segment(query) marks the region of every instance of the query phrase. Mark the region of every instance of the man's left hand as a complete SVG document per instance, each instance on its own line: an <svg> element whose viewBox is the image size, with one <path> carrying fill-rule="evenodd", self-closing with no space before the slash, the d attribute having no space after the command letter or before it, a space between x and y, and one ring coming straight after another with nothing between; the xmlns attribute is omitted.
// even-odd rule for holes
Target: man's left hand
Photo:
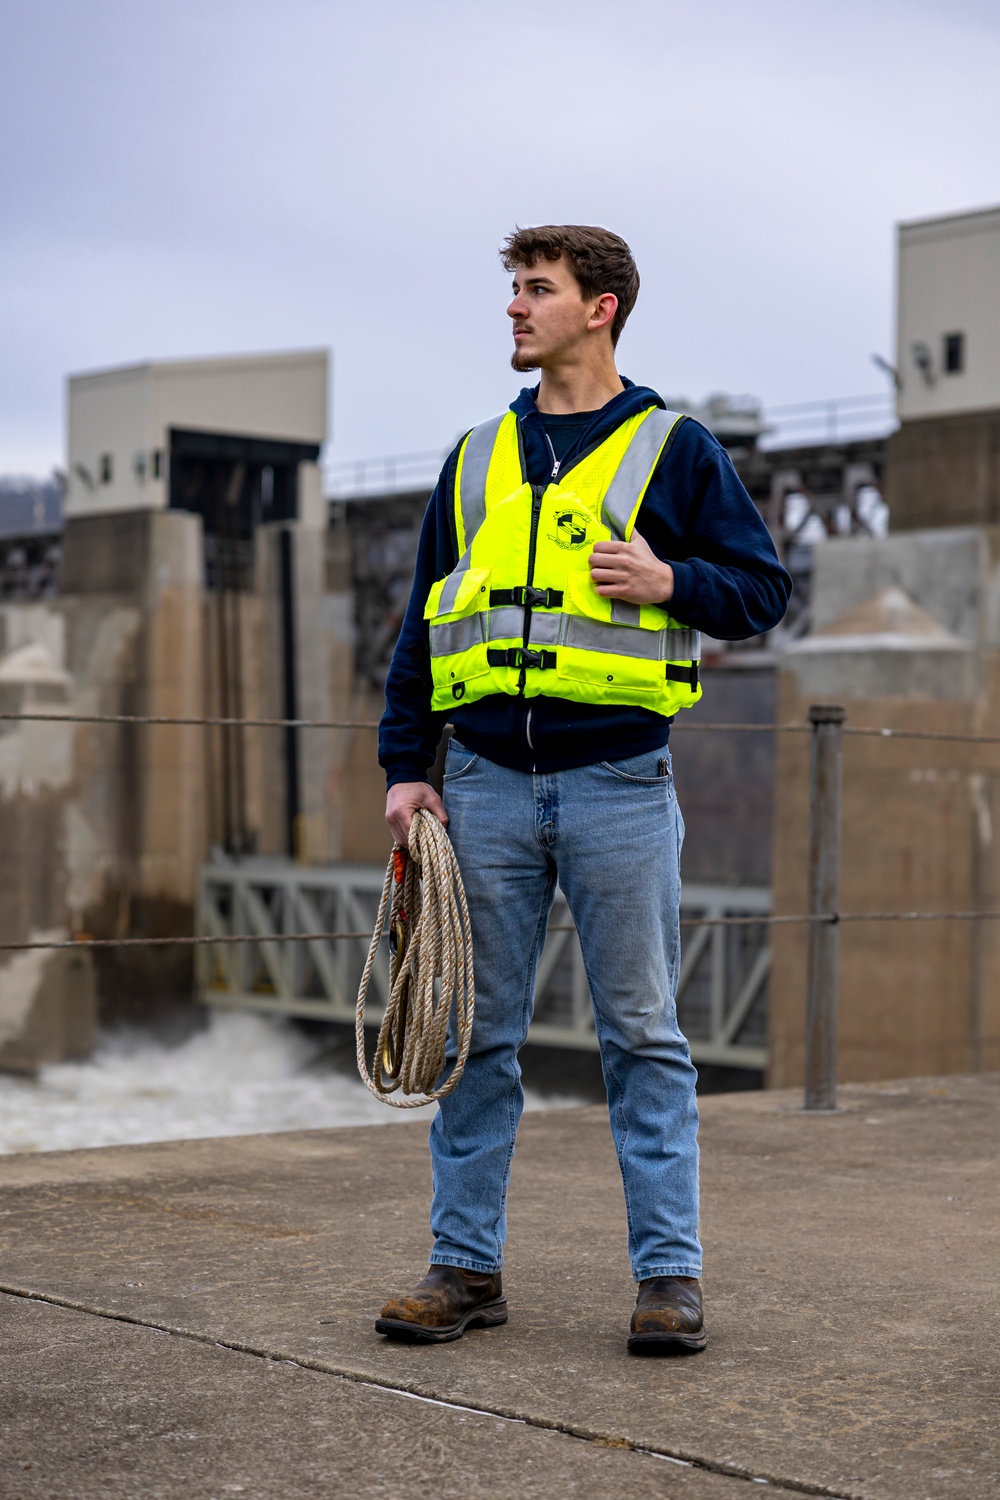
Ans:
<svg viewBox="0 0 1000 1500"><path fill-rule="evenodd" d="M593 583L598 593L604 597L617 598L636 604L663 604L673 596L674 576L672 566L658 559L639 532L634 528L630 542L614 541L596 543L588 559Z"/></svg>

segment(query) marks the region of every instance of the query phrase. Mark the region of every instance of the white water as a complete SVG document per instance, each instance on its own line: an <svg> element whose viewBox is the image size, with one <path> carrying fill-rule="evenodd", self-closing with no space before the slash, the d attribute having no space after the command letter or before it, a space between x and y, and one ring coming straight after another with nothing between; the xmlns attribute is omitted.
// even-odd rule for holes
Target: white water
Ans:
<svg viewBox="0 0 1000 1500"><path fill-rule="evenodd" d="M406 1111L388 1107L373 1097L356 1076L322 1058L322 1045L280 1019L216 1010L205 1028L173 1048L139 1033L105 1036L89 1061L46 1067L32 1080L0 1075L0 1154L60 1150L181 1139L398 1122L432 1117L434 1106ZM546 1100L528 1093L526 1109L574 1103L572 1099Z"/></svg>

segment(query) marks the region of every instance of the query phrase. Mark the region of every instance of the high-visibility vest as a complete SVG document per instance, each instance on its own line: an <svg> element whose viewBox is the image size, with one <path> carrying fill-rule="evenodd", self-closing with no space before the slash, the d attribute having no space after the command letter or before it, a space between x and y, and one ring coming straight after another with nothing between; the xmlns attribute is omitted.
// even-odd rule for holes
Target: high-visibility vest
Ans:
<svg viewBox="0 0 1000 1500"><path fill-rule="evenodd" d="M495 694L556 697L582 703L643 706L665 716L692 705L702 696L699 680L700 636L656 604L639 605L600 596L592 583L588 559L596 541L631 539L635 518L662 451L681 415L653 407L627 419L593 450L556 469L547 486L524 482L517 419L512 411L474 428L464 440L457 459L454 507L459 562L452 572L432 585L424 611L429 627L434 709L445 710Z"/></svg>

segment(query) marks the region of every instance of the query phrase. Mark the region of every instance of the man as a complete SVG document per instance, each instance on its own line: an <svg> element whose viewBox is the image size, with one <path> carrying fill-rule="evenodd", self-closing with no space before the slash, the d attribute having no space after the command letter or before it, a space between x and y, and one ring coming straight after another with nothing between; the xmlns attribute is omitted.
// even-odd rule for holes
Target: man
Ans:
<svg viewBox="0 0 1000 1500"><path fill-rule="evenodd" d="M617 234L586 226L546 226L512 233L500 254L512 278L513 369L541 371L538 387L523 390L507 413L469 432L446 462L423 523L410 601L387 680L379 759L388 776L387 821L397 843L405 845L413 812L423 807L449 826L471 911L476 981L474 1035L464 1077L431 1124L433 1246L429 1273L410 1294L388 1301L375 1327L389 1336L435 1343L457 1338L469 1327L507 1321L501 1278L508 1176L523 1099L517 1057L531 1017L536 963L557 878L579 929L626 1200L629 1255L639 1292L628 1341L632 1352L690 1352L705 1346L700 1283L696 1074L673 1005L679 966L679 856L683 831L667 749L671 716L700 697L698 632L738 640L778 625L791 589L766 529L720 444L696 422L665 411L659 396L618 376L614 350L640 286L632 252ZM426 780L445 721L452 722L442 801Z"/></svg>

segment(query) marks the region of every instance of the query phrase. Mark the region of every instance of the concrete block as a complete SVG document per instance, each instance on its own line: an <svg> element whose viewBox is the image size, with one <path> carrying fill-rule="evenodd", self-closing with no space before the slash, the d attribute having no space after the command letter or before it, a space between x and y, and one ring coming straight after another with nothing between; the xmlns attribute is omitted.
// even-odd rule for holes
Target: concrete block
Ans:
<svg viewBox="0 0 1000 1500"><path fill-rule="evenodd" d="M831 540L815 547L811 602L812 632L823 632L852 609L888 588L899 588L947 631L970 643L1000 643L1000 610L996 604L1000 588L1000 527L957 527L915 532L881 539L849 538Z"/></svg>
<svg viewBox="0 0 1000 1500"><path fill-rule="evenodd" d="M149 511L135 511L68 518L63 535L60 586L62 595L135 593L140 590L148 572L152 533Z"/></svg>
<svg viewBox="0 0 1000 1500"><path fill-rule="evenodd" d="M4 956L7 961L0 969L0 1070L33 1073L42 1065L87 1057L92 1049L96 1030L97 1008L93 966L89 952L31 950ZM65 940L67 933L64 928L31 932L28 940L45 942Z"/></svg>
<svg viewBox="0 0 1000 1500"><path fill-rule="evenodd" d="M843 913L1000 911L1000 841L995 838L1000 797L994 749L946 741L849 737L845 738L840 909ZM838 1070L845 1081L1000 1068L1000 922L952 921L845 923L840 928ZM778 735L774 844L774 911L784 915L807 910L809 791L809 736ZM769 1006L769 1083L776 1088L799 1083L803 1077L807 927L775 926ZM1000 680L992 669L982 699L966 700L898 695L844 696L848 726L968 733L999 733ZM816 695L791 667L779 679L778 720L802 724Z"/></svg>
<svg viewBox="0 0 1000 1500"><path fill-rule="evenodd" d="M893 532L946 525L995 524L1000 518L1000 410L992 409L905 420L887 441L886 494Z"/></svg>
<svg viewBox="0 0 1000 1500"><path fill-rule="evenodd" d="M797 678L800 693L811 702L838 702L851 698L908 697L974 699L983 691L985 658L972 642L948 631L900 587L890 585L787 647L782 665Z"/></svg>
<svg viewBox="0 0 1000 1500"><path fill-rule="evenodd" d="M773 736L755 732L697 732L697 723L773 724L776 710L777 664L770 652L745 652L746 662L730 657L703 669L704 696L694 708L678 716L670 741L677 793L686 828L682 862L683 879L710 884L769 886L771 879L771 827L773 816L775 749Z"/></svg>
<svg viewBox="0 0 1000 1500"><path fill-rule="evenodd" d="M779 680L778 722L804 722L811 703L832 702L845 706L848 725L984 735L1000 734L1000 663L998 659L998 528L968 527L824 544L816 549L814 632L787 650ZM845 743L841 911L989 912L1000 910L1000 856L994 830L1000 795L995 751L983 745L848 737ZM943 920L841 926L839 1067L847 1080L1000 1067L1000 934L994 921ZM809 781L808 737L779 735L774 836L774 911L784 914L805 911ZM770 996L770 1082L779 1087L802 1077L807 939L806 928L775 928Z"/></svg>

